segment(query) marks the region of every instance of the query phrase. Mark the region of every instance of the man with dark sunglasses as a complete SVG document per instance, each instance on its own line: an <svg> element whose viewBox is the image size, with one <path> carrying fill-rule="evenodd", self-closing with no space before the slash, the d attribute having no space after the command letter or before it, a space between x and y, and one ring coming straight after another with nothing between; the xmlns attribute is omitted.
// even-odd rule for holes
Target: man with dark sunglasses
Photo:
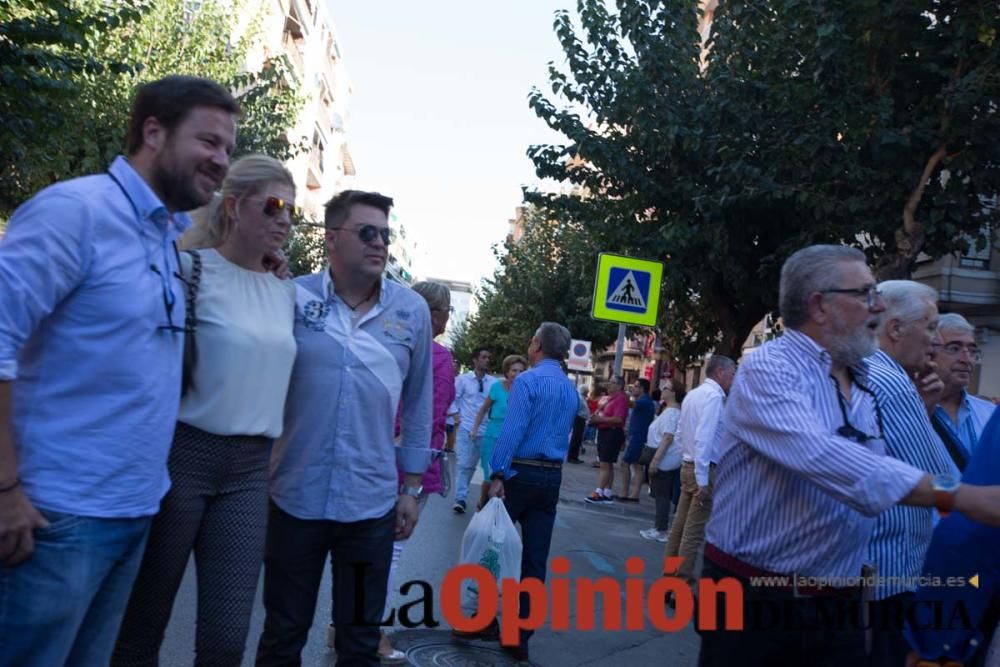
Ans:
<svg viewBox="0 0 1000 667"><path fill-rule="evenodd" d="M880 427L871 390L869 357L877 350L877 331L885 305L861 251L845 246L817 245L795 252L782 267L779 302L786 333L745 356L726 403L716 445L719 457L713 494L713 511L707 527L703 576L716 582L732 577L742 584L742 631L726 630L727 604L717 604L717 631L701 630L700 667L794 665L837 667L864 663L866 657L862 624L827 622L837 609L860 614L863 593L859 583L875 516L899 503L960 513L975 521L1000 526L1000 487L959 484L956 479L930 473L885 454Z"/></svg>
<svg viewBox="0 0 1000 667"><path fill-rule="evenodd" d="M933 474L956 476L959 470L932 426L921 392L936 396L941 384L931 360L932 349L937 336L937 291L916 281L894 280L880 283L877 288L886 305L879 330L879 350L870 358L868 383L875 396L888 455ZM901 623L890 623L886 619L903 618L908 610L931 538L934 524L933 508L898 504L877 515L868 550L868 560L874 564L880 583L871 589L871 645L867 663L872 667L903 664L909 651Z"/></svg>
<svg viewBox="0 0 1000 667"><path fill-rule="evenodd" d="M184 212L207 203L226 175L235 141L237 104L226 89L203 78L172 76L140 86L132 106L125 156L117 157L105 173L60 182L38 193L15 212L0 248L0 518L1 662L14 665L107 664L140 562L153 515L168 488L167 459L179 406L185 307L174 242L191 223Z"/></svg>
<svg viewBox="0 0 1000 667"><path fill-rule="evenodd" d="M297 353L286 401L284 431L273 449L263 595L266 617L256 656L257 666L298 664L314 617L316 597L327 558L331 560L334 580L335 644L339 664L378 665L380 629L394 540L408 539L418 519L422 475L430 464L433 396L431 315L426 300L411 289L383 277L391 234L387 222L393 199L377 193L349 190L336 195L326 206L325 221L329 269L296 279L295 333ZM398 447L394 441L397 410L400 416L401 435ZM405 483L398 484L397 465L405 472Z"/></svg>
<svg viewBox="0 0 1000 667"><path fill-rule="evenodd" d="M476 432L472 432L479 411L489 393L491 386L498 380L489 373L492 358L490 351L484 347L478 347L473 350L471 360L472 370L455 378L455 403L459 410L460 421L458 425L455 448L457 453L455 500L452 510L457 514L462 514L466 511L468 490L480 460L480 440L486 432L486 419Z"/></svg>

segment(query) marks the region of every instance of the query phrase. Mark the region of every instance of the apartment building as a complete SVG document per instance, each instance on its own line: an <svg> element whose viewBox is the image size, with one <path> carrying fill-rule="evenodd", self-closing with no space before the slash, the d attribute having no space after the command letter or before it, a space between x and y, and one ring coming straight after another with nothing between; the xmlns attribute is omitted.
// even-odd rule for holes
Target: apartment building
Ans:
<svg viewBox="0 0 1000 667"><path fill-rule="evenodd" d="M259 0L261 40L248 57L248 67L257 68L268 58L285 55L290 65L291 74L307 100L293 128L287 133L290 144L303 146L303 150L286 163L297 184L297 200L308 220L319 221L323 220L323 206L336 192L350 187L356 172L348 142L347 127L352 88L334 27L322 0Z"/></svg>

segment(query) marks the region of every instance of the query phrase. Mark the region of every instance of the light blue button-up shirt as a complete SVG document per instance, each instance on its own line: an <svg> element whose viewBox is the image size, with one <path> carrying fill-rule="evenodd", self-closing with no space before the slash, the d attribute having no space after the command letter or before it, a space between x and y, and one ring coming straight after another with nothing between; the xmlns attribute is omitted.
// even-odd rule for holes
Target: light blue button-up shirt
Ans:
<svg viewBox="0 0 1000 667"><path fill-rule="evenodd" d="M136 517L154 514L169 485L166 463L178 408L183 334L158 328L168 324L165 298L174 302L170 319L182 327L185 315L183 286L173 277L178 269L173 242L191 222L185 215L171 215L126 159L118 157L106 173L60 182L39 193L16 210L0 246L0 380L12 381L12 427L20 477L27 497L39 508L93 517Z"/></svg>
<svg viewBox="0 0 1000 667"><path fill-rule="evenodd" d="M992 416L996 406L989 401L971 395L963 390L959 406L957 423L953 422L949 414L939 404L934 411L933 418L949 432L963 447L966 461L972 456L986 424Z"/></svg>
<svg viewBox="0 0 1000 667"><path fill-rule="evenodd" d="M539 459L561 462L565 459L569 444L569 437L579 405L579 396L572 382L567 378L558 361L544 358L529 370L517 376L512 384L506 416L491 459L491 471L503 471L507 480L517 474L510 468L512 458Z"/></svg>
<svg viewBox="0 0 1000 667"><path fill-rule="evenodd" d="M370 311L355 320L351 311L335 293L328 271L296 279L295 339L298 347L285 407L284 432L275 444L271 461L271 497L282 510L300 519L352 522L384 516L394 507L398 492L397 463L404 472L422 475L430 464L433 392L430 312L424 299L407 287L382 279L379 301ZM398 447L393 443L396 409L401 409L401 439Z"/></svg>

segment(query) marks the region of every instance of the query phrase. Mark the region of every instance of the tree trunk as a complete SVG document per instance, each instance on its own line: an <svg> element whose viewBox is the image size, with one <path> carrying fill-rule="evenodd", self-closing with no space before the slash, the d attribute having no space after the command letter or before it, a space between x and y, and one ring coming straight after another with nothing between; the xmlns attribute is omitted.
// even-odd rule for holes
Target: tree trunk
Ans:
<svg viewBox="0 0 1000 667"><path fill-rule="evenodd" d="M756 324L760 322L768 313L768 309L761 304L744 304L742 308L738 310L729 305L723 304L717 310L721 338L715 348L714 353L726 356L736 361L741 357L744 343Z"/></svg>
<svg viewBox="0 0 1000 667"><path fill-rule="evenodd" d="M895 253L884 255L878 263L875 272L878 281L898 279L909 279L915 262L924 244L925 236L922 223L916 221L916 211L927 184L946 155L946 145L942 143L928 159L919 180L903 207L901 227L895 231Z"/></svg>

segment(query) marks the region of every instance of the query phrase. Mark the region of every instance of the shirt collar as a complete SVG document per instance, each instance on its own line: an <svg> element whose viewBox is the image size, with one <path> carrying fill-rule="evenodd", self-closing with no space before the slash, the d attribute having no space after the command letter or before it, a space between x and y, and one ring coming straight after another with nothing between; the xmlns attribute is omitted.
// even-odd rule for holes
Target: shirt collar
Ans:
<svg viewBox="0 0 1000 667"><path fill-rule="evenodd" d="M331 271L328 264L322 272L323 278L323 294L326 301L331 303L335 299L344 304L343 300L335 294L334 284ZM386 280L384 275L380 277L380 284L377 303L380 306L384 304L387 297Z"/></svg>
<svg viewBox="0 0 1000 667"><path fill-rule="evenodd" d="M107 170L121 186L124 192L143 220L150 220L157 223L164 224L169 221L174 223L181 232L191 224L189 216L185 213L171 214L155 193L124 156L118 155Z"/></svg>
<svg viewBox="0 0 1000 667"><path fill-rule="evenodd" d="M718 394L725 395L725 393L721 386L714 379L710 378L706 378L703 383L707 386L712 387Z"/></svg>

